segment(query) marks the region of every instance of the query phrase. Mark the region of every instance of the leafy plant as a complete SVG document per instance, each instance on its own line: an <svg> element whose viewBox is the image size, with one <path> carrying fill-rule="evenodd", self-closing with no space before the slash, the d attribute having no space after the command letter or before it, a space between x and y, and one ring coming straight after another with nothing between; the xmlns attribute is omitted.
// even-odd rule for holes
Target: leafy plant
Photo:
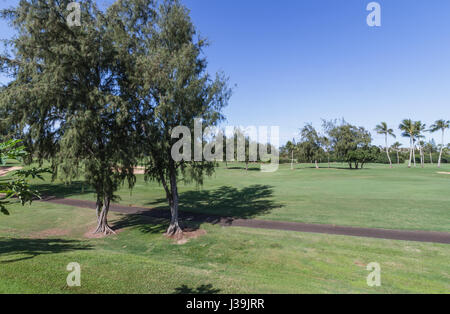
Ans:
<svg viewBox="0 0 450 314"><path fill-rule="evenodd" d="M42 173L49 172L49 170L35 167L28 169L15 171L10 175L5 178L0 178L0 212L6 215L10 215L7 206L17 200L23 205L30 203L36 198L41 198L38 192L31 189L27 181L29 177L42 179L43 181ZM18 145L22 142L19 140L10 140L0 144L0 165L5 167L7 160L14 160L21 161L27 154L24 145Z"/></svg>
<svg viewBox="0 0 450 314"><path fill-rule="evenodd" d="M369 145L349 151L346 156L346 160L349 164L350 168L353 168L353 164L355 169L361 168L362 169L366 163L372 162L372 161L376 160L379 150L376 146L370 146Z"/></svg>

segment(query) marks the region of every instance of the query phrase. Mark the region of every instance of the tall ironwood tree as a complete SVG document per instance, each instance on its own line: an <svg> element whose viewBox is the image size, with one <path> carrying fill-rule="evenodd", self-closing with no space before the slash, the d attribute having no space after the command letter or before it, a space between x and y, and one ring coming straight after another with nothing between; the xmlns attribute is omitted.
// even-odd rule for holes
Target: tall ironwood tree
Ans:
<svg viewBox="0 0 450 314"><path fill-rule="evenodd" d="M318 133L312 125L313 124L306 124L300 131L301 136L301 140L300 145L302 154L306 160L314 162L316 169L319 169L318 160L324 152L321 146L322 142L320 137Z"/></svg>
<svg viewBox="0 0 450 314"><path fill-rule="evenodd" d="M231 92L227 85L227 80L221 73L212 78L207 72L207 63L202 51L208 43L197 35L197 31L190 18L188 10L177 1L163 1L154 12L155 23L142 23L137 29L126 25L133 25L134 18L141 15L146 5L136 5L137 1L132 1L134 13L130 15L126 3L131 1L117 1L111 8L117 16L117 35L126 28L128 35L123 37L130 41L128 45L133 48L127 68L127 79L122 82L123 89L128 96L128 101L134 102L140 109L136 121L136 131L139 135L141 152L146 162L146 179L158 181L164 188L171 213L171 220L166 235L177 235L183 232L178 219L179 202L178 185L180 180L202 184L205 175L211 175L214 170L214 162L208 162L192 154L190 159L176 161L171 155L172 147L180 139L172 138L172 130L178 126L186 126L192 136L191 148L204 142L203 136L194 137L195 118L202 119L202 134L206 127L216 126L224 118L221 112L228 102Z"/></svg>
<svg viewBox="0 0 450 314"><path fill-rule="evenodd" d="M135 181L133 170L135 162L132 139L135 108L121 96L119 81L122 77L122 66L108 19L96 6L92 0L86 0L81 3L81 26L71 27L66 23L67 5L71 2L66 0L21 1L15 9L2 11L2 17L7 18L17 32L17 36L8 42L12 57L8 55L1 56L2 69L11 75L12 80L2 91L0 99L1 111L10 113L4 118L20 132L28 148L41 162L46 159L51 160L54 176L58 175L68 182L84 174L85 179L95 190L97 198L97 210L98 226L96 231L108 234L114 231L108 225L107 217L110 203L114 197L114 193L126 179L131 187Z"/></svg>

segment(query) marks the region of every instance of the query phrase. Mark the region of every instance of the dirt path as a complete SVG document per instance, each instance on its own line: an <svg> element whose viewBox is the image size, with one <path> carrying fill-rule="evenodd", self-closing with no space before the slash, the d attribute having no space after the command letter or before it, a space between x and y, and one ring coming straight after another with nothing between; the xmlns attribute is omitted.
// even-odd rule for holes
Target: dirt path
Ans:
<svg viewBox="0 0 450 314"><path fill-rule="evenodd" d="M0 167L0 177L5 175L12 171L20 170L23 168L21 167Z"/></svg>
<svg viewBox="0 0 450 314"><path fill-rule="evenodd" d="M180 218L189 221L203 222L228 226L256 228L313 233L362 237L386 239L450 244L450 233L443 232L423 231L412 231L366 228L337 226L333 225L311 224L300 223L251 219L238 219L209 215L180 212ZM127 214L137 214L157 218L169 218L169 210L157 210L149 208L124 206L116 204L112 204L110 210L116 212ZM84 208L95 208L95 202L89 201L70 199L47 198L42 201Z"/></svg>

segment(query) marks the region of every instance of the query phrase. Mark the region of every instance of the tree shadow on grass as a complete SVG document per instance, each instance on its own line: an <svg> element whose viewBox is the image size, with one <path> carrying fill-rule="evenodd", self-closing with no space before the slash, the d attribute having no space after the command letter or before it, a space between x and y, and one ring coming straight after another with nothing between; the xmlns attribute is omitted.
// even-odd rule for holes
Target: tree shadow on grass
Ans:
<svg viewBox="0 0 450 314"><path fill-rule="evenodd" d="M220 293L221 289L215 289L211 284L207 284L205 285L201 285L196 288L191 288L185 285L176 288L173 294L216 294Z"/></svg>
<svg viewBox="0 0 450 314"><path fill-rule="evenodd" d="M180 209L183 211L215 215L223 217L228 217L238 219L247 219L268 213L273 209L281 207L281 205L276 203L271 199L273 196L273 187L266 185L253 185L239 189L229 186L223 186L215 190L188 191L180 194Z"/></svg>
<svg viewBox="0 0 450 314"><path fill-rule="evenodd" d="M58 198L68 198L72 196L79 195L94 193L95 191L90 186L85 183L81 181L75 181L70 184L58 183L44 183L32 184L31 187L33 190L37 190L41 196L45 197L54 196Z"/></svg>
<svg viewBox="0 0 450 314"><path fill-rule="evenodd" d="M0 263L10 263L23 260L31 259L39 255L48 254L52 254L68 252L78 250L88 250L92 249L92 246L88 244L73 240L53 239L35 239L13 238L0 238L0 257L6 257L12 255L22 254L28 256L9 260L2 260Z"/></svg>
<svg viewBox="0 0 450 314"><path fill-rule="evenodd" d="M273 187L266 185L253 185L239 189L228 186L224 186L214 190L188 191L180 194L180 219L183 227L195 230L203 223L219 224L220 223L225 224L235 219L250 219L260 215L266 214L275 208L280 208L282 205L276 203L271 199L273 196ZM151 210L141 212L137 214L125 215L114 224L115 230L128 227L138 227L142 232L149 233L162 233L167 227L170 216L170 212L166 206L160 206ZM146 205L154 205L161 204L166 199L159 199Z"/></svg>
<svg viewBox="0 0 450 314"><path fill-rule="evenodd" d="M306 166L298 168L299 169L313 169L322 170L326 169L341 170L361 170L370 169L370 167L368 168L367 169L366 165L361 169L362 168L354 169L356 168L351 168L348 166L332 166L330 167L326 166L322 166L318 168L317 169L314 165L312 166Z"/></svg>
<svg viewBox="0 0 450 314"><path fill-rule="evenodd" d="M123 215L119 220L114 223L113 228L115 230L120 230L129 227L135 227L139 230L144 233L155 234L160 234L164 233L167 229L169 225L168 220L165 218L153 217L149 215L145 213Z"/></svg>
<svg viewBox="0 0 450 314"><path fill-rule="evenodd" d="M246 170L246 168L245 167L233 166L234 167L229 167L224 169L230 170L234 170L249 171L261 171L261 170L258 166L258 168L248 166L250 167Z"/></svg>

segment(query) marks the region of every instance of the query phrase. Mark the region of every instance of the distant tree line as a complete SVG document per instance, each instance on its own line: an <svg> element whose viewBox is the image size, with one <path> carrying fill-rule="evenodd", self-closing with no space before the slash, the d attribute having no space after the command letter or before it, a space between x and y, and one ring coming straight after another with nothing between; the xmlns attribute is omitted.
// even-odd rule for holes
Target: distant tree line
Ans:
<svg viewBox="0 0 450 314"><path fill-rule="evenodd" d="M318 169L320 163L327 163L329 168L332 162L347 163L350 168L358 169L369 163L376 163L389 164L391 168L393 163L400 164L407 162L409 167L419 164L423 167L425 163L436 163L439 168L442 163L450 163L450 156L448 156L449 144L444 143L445 130L449 129L450 121L438 120L428 128L421 122L408 119L403 120L399 126L403 136L410 140L410 148L402 148L401 143L396 142L389 146L388 141L389 137L396 137L393 130L384 121L375 127L375 132L385 136L385 146L373 146L371 133L363 127L353 125L343 120L323 120L321 130L315 129L312 124L305 124L299 133L300 139L289 141L280 148L280 163L290 163L292 169L294 163L311 163ZM442 141L438 146L433 139L425 141L425 133L442 132Z"/></svg>

